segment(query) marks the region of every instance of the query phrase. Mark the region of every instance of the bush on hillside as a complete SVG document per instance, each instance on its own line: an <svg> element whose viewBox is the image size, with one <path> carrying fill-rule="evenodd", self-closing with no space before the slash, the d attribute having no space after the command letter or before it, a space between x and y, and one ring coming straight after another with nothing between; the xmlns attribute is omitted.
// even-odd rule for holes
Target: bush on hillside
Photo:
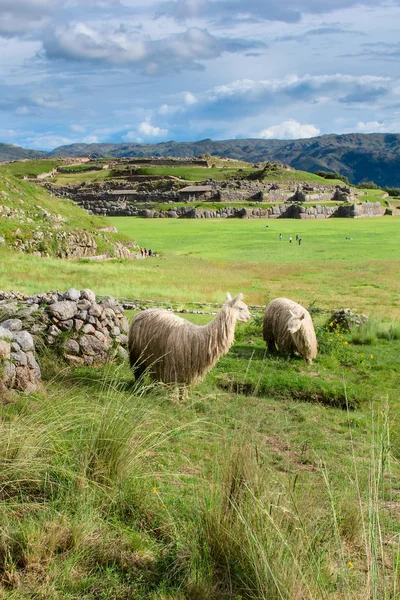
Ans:
<svg viewBox="0 0 400 600"><path fill-rule="evenodd" d="M350 182L347 176L341 175L340 173L336 172L328 172L320 170L317 170L315 174L326 179L337 179L341 180L348 185L350 185Z"/></svg>

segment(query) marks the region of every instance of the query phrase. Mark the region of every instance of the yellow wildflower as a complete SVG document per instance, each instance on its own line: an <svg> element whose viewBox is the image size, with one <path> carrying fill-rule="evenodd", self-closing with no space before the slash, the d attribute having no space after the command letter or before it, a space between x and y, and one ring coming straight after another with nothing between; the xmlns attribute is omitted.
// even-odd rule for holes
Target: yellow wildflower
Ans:
<svg viewBox="0 0 400 600"><path fill-rule="evenodd" d="M374 357L374 356L372 353L370 356L370 359L373 359Z"/></svg>
<svg viewBox="0 0 400 600"><path fill-rule="evenodd" d="M364 357L364 353L360 353L360 355L363 359Z"/></svg>
<svg viewBox="0 0 400 600"><path fill-rule="evenodd" d="M348 565L350 568L354 568L354 564L350 561L349 560Z"/></svg>
<svg viewBox="0 0 400 600"><path fill-rule="evenodd" d="M344 345L348 345L348 342L346 341L343 342Z"/></svg>
<svg viewBox="0 0 400 600"><path fill-rule="evenodd" d="M153 492L156 493L157 492L157 488L155 487L153 487Z"/></svg>

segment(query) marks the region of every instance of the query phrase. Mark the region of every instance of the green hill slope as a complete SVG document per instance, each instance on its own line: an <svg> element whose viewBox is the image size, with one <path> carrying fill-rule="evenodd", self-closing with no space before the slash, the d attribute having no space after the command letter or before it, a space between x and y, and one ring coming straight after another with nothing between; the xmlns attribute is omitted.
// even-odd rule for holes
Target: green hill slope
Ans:
<svg viewBox="0 0 400 600"><path fill-rule="evenodd" d="M49 153L28 150L0 143L0 161L46 157L53 158L86 156L90 154L99 157L131 157L158 156L195 157L208 152L213 155L247 161L253 163L266 160L278 160L300 170L314 172L321 170L339 172L348 177L352 183L372 180L382 186L400 187L400 134L354 134L341 135L330 134L308 139L291 140L240 139L216 141L209 139L193 142L178 142L170 141L157 144L139 144L135 143L75 144L59 147Z"/></svg>
<svg viewBox="0 0 400 600"><path fill-rule="evenodd" d="M53 197L44 189L13 177L0 168L0 260L5 258L6 253L16 250L38 256L53 256L61 258L77 258L103 255L107 257L126 258L133 258L132 252L136 250L136 244L127 238L116 233L101 231L108 224L104 218L89 215L71 201Z"/></svg>
<svg viewBox="0 0 400 600"><path fill-rule="evenodd" d="M0 162L27 159L32 159L45 157L48 154L45 152L34 150L27 150L21 147L8 144L0 143Z"/></svg>
<svg viewBox="0 0 400 600"><path fill-rule="evenodd" d="M300 170L314 172L318 170L337 171L347 176L354 183L368 180L372 180L381 185L400 186L400 134L359 134L337 135L332 134L301 140L279 140L243 139L216 141L208 139L196 142L168 142L157 144L78 144L59 147L49 154L54 157L63 156L79 156L91 154L101 157L109 156L116 157L141 157L150 155L159 156L194 157L207 152L220 156L253 162L268 160L278 160Z"/></svg>

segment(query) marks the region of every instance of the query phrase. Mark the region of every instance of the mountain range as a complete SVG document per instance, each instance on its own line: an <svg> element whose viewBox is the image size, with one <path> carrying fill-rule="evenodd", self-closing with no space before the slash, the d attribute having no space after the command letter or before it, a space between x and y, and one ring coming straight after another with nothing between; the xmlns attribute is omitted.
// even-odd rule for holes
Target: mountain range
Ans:
<svg viewBox="0 0 400 600"><path fill-rule="evenodd" d="M311 138L294 140L238 139L218 141L209 139L193 142L176 142L172 141L154 144L122 143L73 144L59 147L49 152L22 149L15 146L0 144L0 161L13 160L25 158L39 158L74 157L91 155L98 157L131 157L156 156L195 157L205 153L243 160L253 163L269 160L282 162L300 170L315 172L319 170L337 172L347 176L352 183L359 183L365 181L372 181L381 186L400 187L400 134L379 133L369 134L352 133L341 135L331 134Z"/></svg>

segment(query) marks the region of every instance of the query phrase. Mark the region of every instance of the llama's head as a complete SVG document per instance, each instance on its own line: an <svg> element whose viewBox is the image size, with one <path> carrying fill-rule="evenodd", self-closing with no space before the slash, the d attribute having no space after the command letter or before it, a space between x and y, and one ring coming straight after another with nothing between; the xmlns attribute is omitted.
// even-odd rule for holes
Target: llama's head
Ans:
<svg viewBox="0 0 400 600"><path fill-rule="evenodd" d="M232 298L229 292L227 294L225 305L230 307L234 309L236 315L237 321L247 322L251 317L248 307L243 301L243 294L241 293L233 299Z"/></svg>
<svg viewBox="0 0 400 600"><path fill-rule="evenodd" d="M287 328L288 330L292 335L298 331L299 331L302 326L304 322L305 316L305 312L301 312L300 314L296 314L292 311L290 310L291 317L290 318L288 322L288 326Z"/></svg>

